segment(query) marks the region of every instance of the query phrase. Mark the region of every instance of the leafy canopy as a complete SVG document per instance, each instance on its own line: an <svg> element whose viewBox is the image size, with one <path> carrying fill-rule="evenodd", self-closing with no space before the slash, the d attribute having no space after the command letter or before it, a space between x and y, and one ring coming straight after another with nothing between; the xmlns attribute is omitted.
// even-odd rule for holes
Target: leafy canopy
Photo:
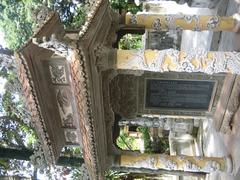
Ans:
<svg viewBox="0 0 240 180"><path fill-rule="evenodd" d="M83 24L85 17L85 9L83 5L79 1L59 0L50 0L46 2L45 0L0 0L0 27L1 31L3 31L8 48L15 50L21 47L29 38L33 34L32 30L35 26L37 22L34 22L34 16L33 12L41 9L41 7L46 6L49 8L58 12L63 23L67 28L76 28Z"/></svg>

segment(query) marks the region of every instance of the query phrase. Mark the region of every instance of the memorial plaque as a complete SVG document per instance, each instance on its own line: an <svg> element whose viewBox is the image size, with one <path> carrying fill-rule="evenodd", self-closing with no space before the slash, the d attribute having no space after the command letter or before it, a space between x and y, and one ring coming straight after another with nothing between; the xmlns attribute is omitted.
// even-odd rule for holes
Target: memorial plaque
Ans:
<svg viewBox="0 0 240 180"><path fill-rule="evenodd" d="M146 110L147 109L157 108L180 109L205 110L208 110L211 101L214 88L215 85L215 81L207 81L185 80L173 80L151 79L146 79L145 105Z"/></svg>

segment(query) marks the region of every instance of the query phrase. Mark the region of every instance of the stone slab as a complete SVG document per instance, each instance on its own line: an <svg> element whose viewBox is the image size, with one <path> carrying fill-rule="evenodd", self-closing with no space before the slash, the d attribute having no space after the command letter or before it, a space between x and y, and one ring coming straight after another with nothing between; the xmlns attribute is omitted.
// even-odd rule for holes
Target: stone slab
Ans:
<svg viewBox="0 0 240 180"><path fill-rule="evenodd" d="M146 82L145 108L149 109L153 108L157 108L180 109L191 109L204 110L208 110L210 105L214 88L216 81L207 81L173 80L151 79L147 79Z"/></svg>

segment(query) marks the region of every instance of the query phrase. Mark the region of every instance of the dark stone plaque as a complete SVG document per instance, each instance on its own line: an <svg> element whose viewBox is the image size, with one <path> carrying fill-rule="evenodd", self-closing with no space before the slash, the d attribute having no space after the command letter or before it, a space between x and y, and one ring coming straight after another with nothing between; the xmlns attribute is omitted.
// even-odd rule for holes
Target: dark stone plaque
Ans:
<svg viewBox="0 0 240 180"><path fill-rule="evenodd" d="M146 85L145 108L151 109L152 108L159 108L182 109L204 110L208 110L212 95L213 89L214 89L215 81L205 81L183 80L170 80L150 79L146 79Z"/></svg>

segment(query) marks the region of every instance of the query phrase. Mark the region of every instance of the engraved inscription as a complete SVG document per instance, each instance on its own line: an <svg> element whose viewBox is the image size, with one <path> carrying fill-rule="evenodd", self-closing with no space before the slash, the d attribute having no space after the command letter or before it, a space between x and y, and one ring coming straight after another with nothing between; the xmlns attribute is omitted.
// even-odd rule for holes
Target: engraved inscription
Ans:
<svg viewBox="0 0 240 180"><path fill-rule="evenodd" d="M210 103L215 83L214 81L195 81L187 80L189 81L183 80L170 80L150 79L146 80L145 108L160 108L183 109L204 110L208 110Z"/></svg>

